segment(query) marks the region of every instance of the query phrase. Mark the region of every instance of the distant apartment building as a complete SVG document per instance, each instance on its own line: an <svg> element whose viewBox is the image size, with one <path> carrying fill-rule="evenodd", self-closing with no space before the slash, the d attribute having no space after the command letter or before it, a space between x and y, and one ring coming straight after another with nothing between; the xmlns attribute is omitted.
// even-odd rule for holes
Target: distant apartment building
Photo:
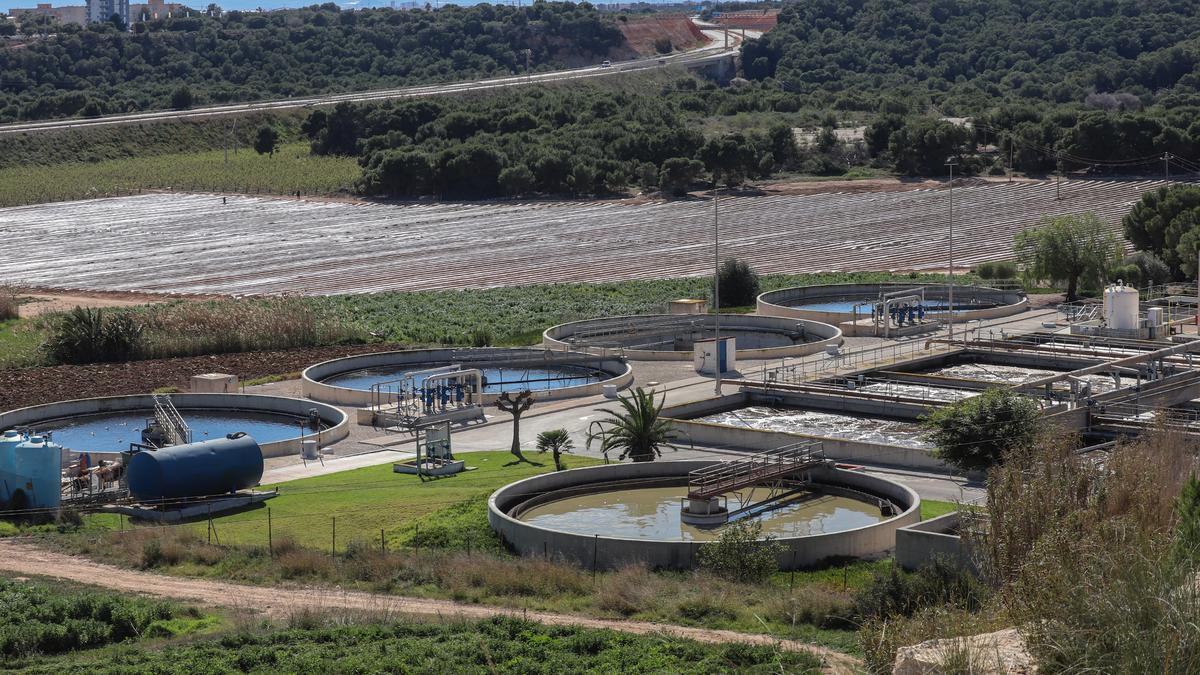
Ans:
<svg viewBox="0 0 1200 675"><path fill-rule="evenodd" d="M147 2L128 5L133 22L164 19L181 14L186 9L186 5L158 0L147 0Z"/></svg>
<svg viewBox="0 0 1200 675"><path fill-rule="evenodd" d="M9 10L9 15L19 23L31 16L47 16L55 18L59 23L66 24L71 23L81 25L87 24L88 19L88 6L72 6L52 7L50 3L39 3L33 8L14 8Z"/></svg>
<svg viewBox="0 0 1200 675"><path fill-rule="evenodd" d="M130 25L130 9L129 0L88 0L87 9L87 22L100 22L109 21L113 15L119 15L125 25Z"/></svg>

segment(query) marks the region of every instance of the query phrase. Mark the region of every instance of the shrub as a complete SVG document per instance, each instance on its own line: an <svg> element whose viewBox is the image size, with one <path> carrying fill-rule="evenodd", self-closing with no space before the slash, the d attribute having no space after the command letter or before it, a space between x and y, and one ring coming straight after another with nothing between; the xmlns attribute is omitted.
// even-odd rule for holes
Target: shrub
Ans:
<svg viewBox="0 0 1200 675"><path fill-rule="evenodd" d="M1171 271L1166 263L1149 251L1139 251L1123 258L1121 264L1123 268L1130 266L1138 270L1137 280L1140 284L1149 285L1157 285L1167 283L1171 278Z"/></svg>
<svg viewBox="0 0 1200 675"><path fill-rule="evenodd" d="M5 286L0 286L0 321L5 321L19 318L19 298L16 292L13 288Z"/></svg>
<svg viewBox="0 0 1200 675"><path fill-rule="evenodd" d="M1010 449L1030 446L1038 436L1040 419L1037 402L1012 390L997 388L939 409L926 417L923 421L938 458L965 471L986 470L1001 459Z"/></svg>
<svg viewBox="0 0 1200 675"><path fill-rule="evenodd" d="M726 579L734 581L757 583L765 582L778 568L777 556L782 547L773 541L773 537L768 536L760 540L763 526L759 520L738 520L725 527L717 541L709 543L700 549L698 556L700 568Z"/></svg>
<svg viewBox="0 0 1200 675"><path fill-rule="evenodd" d="M719 289L722 306L729 307L753 306L760 291L760 281L758 275L752 269L747 262L730 257L723 262L718 273Z"/></svg>
<svg viewBox="0 0 1200 675"><path fill-rule="evenodd" d="M986 262L977 266L975 272L982 279L990 280L995 279L1012 279L1017 277L1017 267L1015 262L1009 261L1000 261L996 262Z"/></svg>
<svg viewBox="0 0 1200 675"><path fill-rule="evenodd" d="M676 610L681 617L695 621L718 619L723 620L733 620L737 618L737 610L727 602L724 597L715 597L711 595L702 595L682 600L677 606Z"/></svg>
<svg viewBox="0 0 1200 675"><path fill-rule="evenodd" d="M144 335L144 324L128 313L99 309L77 307L53 320L52 331L43 348L50 359L55 363L76 364L131 360L143 345Z"/></svg>
<svg viewBox="0 0 1200 675"><path fill-rule="evenodd" d="M986 590L972 574L945 560L939 558L911 573L905 572L895 565L889 571L875 574L873 581L854 595L855 614L862 620L883 620L899 616L908 617L921 610L931 607L948 606L969 611L977 610L986 596Z"/></svg>

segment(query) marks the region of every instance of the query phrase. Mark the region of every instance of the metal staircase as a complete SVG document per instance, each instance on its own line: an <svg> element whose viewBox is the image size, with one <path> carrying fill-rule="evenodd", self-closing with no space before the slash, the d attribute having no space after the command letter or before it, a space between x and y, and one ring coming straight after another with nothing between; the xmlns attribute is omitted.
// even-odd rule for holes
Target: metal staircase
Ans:
<svg viewBox="0 0 1200 675"><path fill-rule="evenodd" d="M154 404L154 419L166 445L180 445L192 443L192 433L186 422L169 397L155 394L153 398Z"/></svg>

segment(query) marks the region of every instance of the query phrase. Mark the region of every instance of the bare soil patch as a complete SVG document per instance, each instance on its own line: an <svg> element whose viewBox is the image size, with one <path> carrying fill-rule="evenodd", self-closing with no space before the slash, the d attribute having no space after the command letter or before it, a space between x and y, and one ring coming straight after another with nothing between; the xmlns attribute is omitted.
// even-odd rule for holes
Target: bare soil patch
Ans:
<svg viewBox="0 0 1200 675"><path fill-rule="evenodd" d="M254 352L91 365L72 365L0 370L0 411L64 400L95 397L144 394L160 388L175 386L186 391L192 375L216 372L236 374L241 381L271 375L297 372L318 362L350 355L400 349L400 345L351 345L276 351Z"/></svg>

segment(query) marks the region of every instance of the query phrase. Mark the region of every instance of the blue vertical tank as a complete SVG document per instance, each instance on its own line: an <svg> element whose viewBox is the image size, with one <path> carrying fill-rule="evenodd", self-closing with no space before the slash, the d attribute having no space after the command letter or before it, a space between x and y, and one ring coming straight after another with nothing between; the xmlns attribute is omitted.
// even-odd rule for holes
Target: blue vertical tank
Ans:
<svg viewBox="0 0 1200 675"><path fill-rule="evenodd" d="M0 438L0 500L7 504L11 497L12 491L18 486L19 480L14 473L15 467L15 447L26 440L26 436L14 430L6 430Z"/></svg>
<svg viewBox="0 0 1200 675"><path fill-rule="evenodd" d="M57 508L60 504L62 488L62 447L43 436L33 435L13 447L13 472L18 484L10 488L11 492L9 500L13 507L44 508Z"/></svg>
<svg viewBox="0 0 1200 675"><path fill-rule="evenodd" d="M257 442L250 436L233 434L228 437L152 450L144 450L133 453L126 463L127 484L131 495L143 500L174 499L222 494L256 486L261 479L264 465L261 450Z"/></svg>

